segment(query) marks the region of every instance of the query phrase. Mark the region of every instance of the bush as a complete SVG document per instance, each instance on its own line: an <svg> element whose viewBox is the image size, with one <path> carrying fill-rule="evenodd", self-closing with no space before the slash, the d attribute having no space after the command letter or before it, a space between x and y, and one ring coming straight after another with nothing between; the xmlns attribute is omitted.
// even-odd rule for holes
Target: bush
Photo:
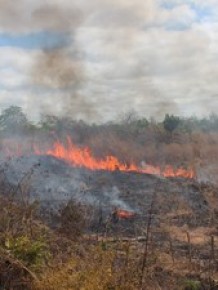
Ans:
<svg viewBox="0 0 218 290"><path fill-rule="evenodd" d="M46 243L41 240L30 240L30 238L26 236L22 236L14 239L8 239L6 245L7 250L17 259L21 261L27 266L33 267L36 268L40 268L43 264L43 263L49 255L48 248L46 244Z"/></svg>
<svg viewBox="0 0 218 290"><path fill-rule="evenodd" d="M60 226L59 231L66 236L70 238L76 239L81 236L85 227L85 212L83 206L79 204L72 200L69 200L66 206L64 206L59 210L59 214L57 218L59 222Z"/></svg>
<svg viewBox="0 0 218 290"><path fill-rule="evenodd" d="M190 280L186 280L184 283L184 290L197 290L201 289L201 282L199 281Z"/></svg>

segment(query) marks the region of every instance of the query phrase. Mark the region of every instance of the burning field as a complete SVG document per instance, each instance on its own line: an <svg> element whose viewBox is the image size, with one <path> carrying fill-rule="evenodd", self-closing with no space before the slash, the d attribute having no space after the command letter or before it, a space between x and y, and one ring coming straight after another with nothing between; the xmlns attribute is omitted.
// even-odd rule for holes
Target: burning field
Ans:
<svg viewBox="0 0 218 290"><path fill-rule="evenodd" d="M193 179L195 176L195 172L193 168L184 169L180 167L175 169L172 165L166 165L162 167L147 164L143 164L143 167L140 167L133 163L127 164L122 162L115 156L110 155L105 157L101 159L96 158L88 147L81 148L74 144L68 135L66 143L58 141L51 145L51 149L40 149L41 145L32 144L28 144L27 148L23 148L22 144L17 144L13 142L4 142L3 151L7 157L21 156L27 152L38 155L46 155L55 157L64 161L70 165L74 167L85 168L91 170L121 171L124 172L136 172L144 174L148 174L157 175L165 177L177 177Z"/></svg>
<svg viewBox="0 0 218 290"><path fill-rule="evenodd" d="M176 283L188 275L192 279L197 279L207 286L207 271L212 271L214 280L217 276L217 266L216 261L218 244L217 233L218 209L218 196L216 187L200 183L192 176L183 177L176 174L167 176L153 167L151 171L138 169L133 167L127 168L116 159L108 157L98 164L88 149L82 150L70 144L65 148L60 143L56 143L53 148L48 151L44 152L35 149L35 154L11 157L5 162L1 164L1 182L7 192L26 203L36 201L40 202L40 215L47 224L55 230L58 226L51 217L60 207L66 205L72 200L78 207L82 206L85 220L85 230L83 238L89 245L104 244L110 248L113 243L119 247L124 244L128 245L129 257L129 263L135 263L141 255L146 257L145 268L156 273L158 283ZM155 283L149 278L147 283ZM192 269L189 274L188 268Z"/></svg>
<svg viewBox="0 0 218 290"><path fill-rule="evenodd" d="M0 290L218 290L218 115L214 113L218 109L217 92L217 21L218 1L139 0L133 1L116 0L68 1L0 0L0 110Z"/></svg>
<svg viewBox="0 0 218 290"><path fill-rule="evenodd" d="M71 139L68 136L66 148L61 142L55 142L52 148L44 152L37 149L34 151L38 154L44 154L56 157L60 159L64 160L68 163L73 166L79 167L83 167L92 170L100 170L115 171L117 170L125 172L138 172L144 174L151 174L158 175L166 177L176 177L193 178L195 174L194 173L193 169L186 170L182 168L175 169L171 166L168 165L163 168L157 167L150 165L145 165L144 168L139 168L136 164L132 163L128 165L120 162L117 157L113 156L107 156L103 159L97 160L93 155L89 148L80 148L73 144Z"/></svg>
<svg viewBox="0 0 218 290"><path fill-rule="evenodd" d="M124 289L140 289L141 285L147 284L149 289L157 289L158 285L172 285L171 289L176 289L188 281L197 281L207 289L216 283L217 279L218 227L218 191L215 183L202 181L202 173L194 162L186 162L182 165L177 162L157 164L157 162L139 163L133 159L125 160L114 154L97 155L93 148L73 142L73 137L52 138L48 135L41 136L37 133L39 138L7 138L2 139L1 147L0 182L4 190L1 195L4 203L5 198L22 207L22 211L30 216L26 221L26 216L22 217L30 227L30 237L33 230L30 223L34 211L37 219L52 231L59 243L64 241L68 243L78 240L88 252L99 247L104 251L112 251L116 258L114 272L120 263L125 270L123 276L127 275L128 267L134 269L135 276L129 278L133 287ZM115 285L120 280L113 275ZM65 267L69 266L65 260ZM27 270L27 276L31 275ZM153 275L156 277L154 282Z"/></svg>
<svg viewBox="0 0 218 290"><path fill-rule="evenodd" d="M120 162L116 157L108 156L104 159L100 160L95 159L92 154L87 148L81 149L72 144L69 139L66 147L60 143L55 143L53 148L44 152L34 148L34 153L26 155L12 156L0 166L4 177L2 179L15 187L19 184L27 191L30 200L37 200L43 203L47 202L49 207L73 199L78 202L90 205L96 218L99 212L103 213L105 220L114 212L117 218L123 220L134 220L147 222L144 217L148 212L153 198L155 198L155 215L164 217L182 207L194 216L201 223L202 217L210 212L210 206L206 198L201 190L201 185L198 181L192 170L177 169L167 166L161 170L160 168L149 165L142 169L133 164L127 165ZM133 227L128 228L132 232Z"/></svg>
<svg viewBox="0 0 218 290"><path fill-rule="evenodd" d="M193 168L184 168L167 165L161 167L144 164L140 167L133 162L128 164L120 161L117 157L110 155L100 159L94 156L89 147L80 147L74 144L68 136L66 143L57 141L47 150L48 145L42 145L30 143L26 143L25 147L20 144L4 142L3 151L6 158L2 165L2 169L9 183L19 184L20 179L28 182L30 196L44 200L66 200L72 198L80 200L93 205L100 204L104 206L118 206L118 212L124 210L117 215L124 218L131 218L132 214L124 211L128 208L136 212L142 212L148 209L143 207L151 202L151 197L157 188L164 188L164 191L168 193L177 191L188 200L187 192L192 191L189 198L191 201L193 192L190 185L197 182L197 177ZM199 204L203 207L202 198L198 195ZM181 188L177 187L179 182ZM191 207L195 206L191 203ZM183 184L185 184L186 191Z"/></svg>

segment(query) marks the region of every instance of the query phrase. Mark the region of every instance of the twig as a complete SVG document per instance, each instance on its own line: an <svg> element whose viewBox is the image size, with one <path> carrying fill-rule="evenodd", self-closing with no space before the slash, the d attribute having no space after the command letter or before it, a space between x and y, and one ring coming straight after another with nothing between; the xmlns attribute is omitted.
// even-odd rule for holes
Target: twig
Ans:
<svg viewBox="0 0 218 290"><path fill-rule="evenodd" d="M152 215L155 202L156 198L156 194L157 188L159 184L159 180L156 185L156 187L152 196L152 198L148 214L148 219L146 227L146 238L144 246L143 257L142 265L141 270L140 279L139 281L140 289L142 289L143 283L144 272L147 265L148 249L148 244L150 236L151 227L152 219Z"/></svg>
<svg viewBox="0 0 218 290"><path fill-rule="evenodd" d="M5 261L9 262L9 264L16 266L22 269L29 274L30 277L34 280L38 282L39 282L39 280L36 275L21 262L19 260L15 259L8 254L5 253L1 251L1 259L2 257L6 260Z"/></svg>

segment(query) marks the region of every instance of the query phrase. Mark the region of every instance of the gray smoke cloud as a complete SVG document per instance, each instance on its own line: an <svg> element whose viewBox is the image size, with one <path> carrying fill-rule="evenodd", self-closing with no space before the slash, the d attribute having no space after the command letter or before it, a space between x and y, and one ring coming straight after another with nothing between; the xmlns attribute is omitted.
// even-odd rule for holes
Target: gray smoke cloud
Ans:
<svg viewBox="0 0 218 290"><path fill-rule="evenodd" d="M63 48L57 49L50 51L43 50L35 60L35 64L33 67L33 74L32 74L35 84L39 86L43 86L50 89L58 89L77 88L83 80L83 73L81 64L70 60L65 49Z"/></svg>
<svg viewBox="0 0 218 290"><path fill-rule="evenodd" d="M66 116L86 118L92 117L92 114L97 115L95 106L90 101L87 95L86 96L80 92L86 81L85 71L80 49L75 37L76 31L83 21L83 16L81 11L75 7L72 2L71 9L67 9L66 7L51 6L43 6L33 12L33 19L39 19L48 26L56 31L60 30L65 37L54 47L49 49L43 49L34 60L32 69L31 70L32 83L38 88L40 95L40 89L47 90L51 92L56 90L59 94L53 94L53 97L46 102L42 102L40 106L41 113L46 114L51 114L55 111L61 116ZM33 107L36 100L32 99L29 103L29 107ZM58 110L54 110L55 106Z"/></svg>
<svg viewBox="0 0 218 290"><path fill-rule="evenodd" d="M42 1L20 0L16 3L12 0L0 0L0 31L7 32L14 34L19 33L31 33L44 30L51 31L70 31L81 23L82 15L80 10L75 3L70 3L59 1Z"/></svg>
<svg viewBox="0 0 218 290"><path fill-rule="evenodd" d="M216 1L178 1L150 0L146 1L138 0L133 1L97 0L90 1L84 0L49 0L45 1L19 0L19 5L11 0L6 1L0 0L0 32L17 36L33 35L37 39L37 33L44 32L48 37L41 46L31 50L14 47L6 48L0 47L0 62L4 64L1 70L1 92L0 99L4 106L12 104L21 105L29 115L49 114L66 115L93 121L106 121L114 118L121 112L133 109L146 117L155 116L161 117L166 113L189 115L193 114L202 115L217 109L218 105L215 98L218 87L216 79L217 69L217 56L216 52L218 36L218 29L215 16L218 7ZM50 33L56 34L55 46L50 44ZM199 13L204 8L208 11L216 11L210 15Z"/></svg>
<svg viewBox="0 0 218 290"><path fill-rule="evenodd" d="M34 61L34 64L32 68L32 81L35 86L44 90L48 90L52 93L53 91L53 96L48 98L47 102L42 102L40 110L42 114L51 114L55 111L61 116L69 116L74 117L80 116L81 118L88 117L92 117L92 113L96 115L96 108L89 99L87 95L86 96L81 93L81 89L85 84L86 81L84 69L82 61L77 59L77 53L70 57L67 48L56 48L48 51L45 50L40 53ZM30 99L29 103L29 107L33 107L35 100ZM54 110L56 106L58 110Z"/></svg>
<svg viewBox="0 0 218 290"><path fill-rule="evenodd" d="M59 1L51 1L34 3L28 0L20 0L19 5L15 5L14 1L4 1L0 0L0 6L1 10L0 15L0 31L7 32L14 34L39 33L43 31L48 34L48 39L51 32L56 33L59 39L54 46L47 48L49 40L44 39L41 50L36 53L31 60L32 64L29 68L29 81L28 85L31 89L33 93L25 102L25 108L29 111L33 111L33 108L37 109L41 114L57 114L63 116L68 116L91 117L92 114L97 114L93 105L88 96L80 92L81 88L85 82L85 73L83 60L80 54L80 48L75 37L76 31L83 22L83 13L76 3L71 1L63 3Z"/></svg>

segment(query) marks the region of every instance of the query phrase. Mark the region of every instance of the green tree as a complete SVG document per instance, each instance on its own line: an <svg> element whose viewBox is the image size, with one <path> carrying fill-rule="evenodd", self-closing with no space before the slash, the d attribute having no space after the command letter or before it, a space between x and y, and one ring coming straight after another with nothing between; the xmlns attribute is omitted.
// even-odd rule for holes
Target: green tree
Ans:
<svg viewBox="0 0 218 290"><path fill-rule="evenodd" d="M171 133L179 126L180 122L181 121L179 117L172 115L167 114L166 113L165 118L163 122L163 125L165 130Z"/></svg>
<svg viewBox="0 0 218 290"><path fill-rule="evenodd" d="M14 133L17 131L23 130L27 128L28 126L28 120L25 114L23 113L21 108L17 106L12 106L2 111L2 113L0 116L0 129L7 132Z"/></svg>

